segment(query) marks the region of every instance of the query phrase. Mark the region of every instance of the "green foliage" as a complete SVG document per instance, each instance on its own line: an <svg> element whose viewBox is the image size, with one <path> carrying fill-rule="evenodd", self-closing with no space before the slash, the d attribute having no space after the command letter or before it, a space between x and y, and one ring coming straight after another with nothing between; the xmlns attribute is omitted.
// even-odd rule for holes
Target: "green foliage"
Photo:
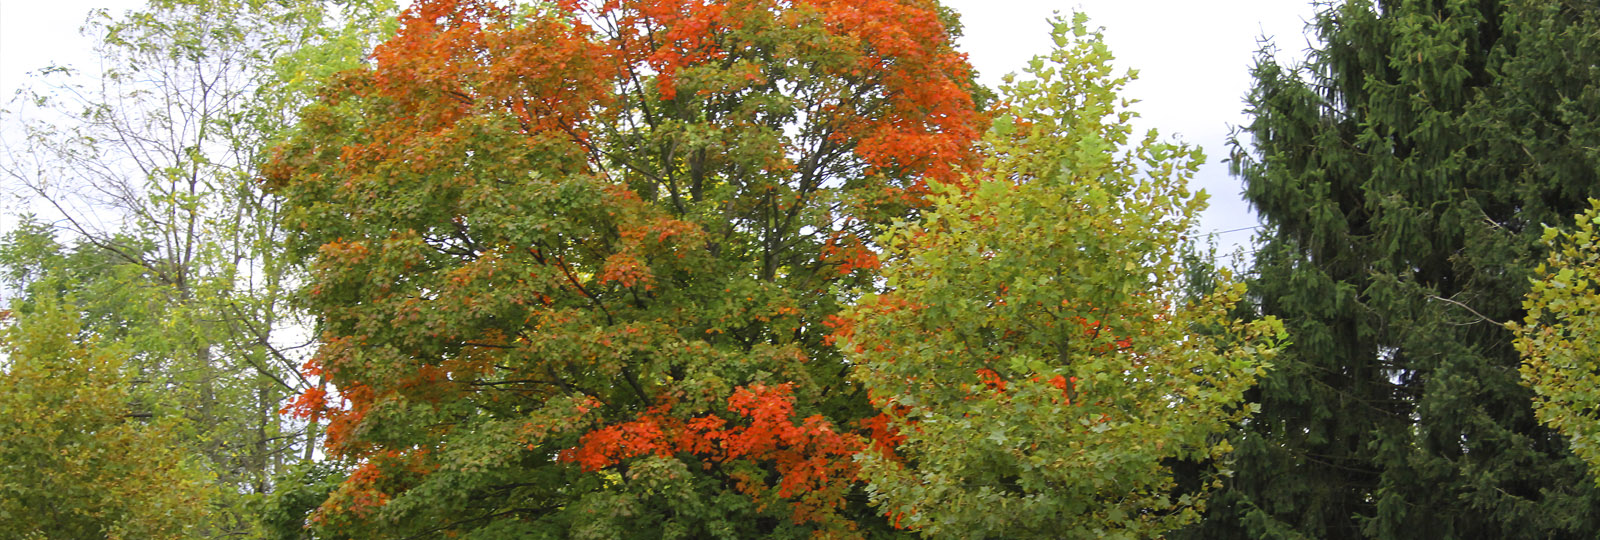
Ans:
<svg viewBox="0 0 1600 540"><path fill-rule="evenodd" d="M1256 85L1250 97L1252 152L1236 148L1234 165L1245 181L1245 194L1267 225L1256 256L1251 301L1261 313L1282 318L1295 339L1251 398L1262 410L1235 439L1238 472L1214 498L1205 523L1190 532L1196 538L1593 538L1600 530L1600 497L1562 437L1535 422L1528 390L1518 384L1512 336L1499 322L1523 319L1522 298L1541 251L1539 223L1562 223L1599 190L1600 78L1592 68L1600 54L1600 9L1589 3L1530 1L1352 1L1327 6L1314 23L1322 42L1303 67L1284 67L1264 56L1255 69Z"/></svg>
<svg viewBox="0 0 1600 540"><path fill-rule="evenodd" d="M273 480L274 490L251 502L252 510L260 519L263 540L310 540L316 537L306 526L312 512L324 503L328 497L345 478L344 470L334 461L302 461L290 465L278 473Z"/></svg>
<svg viewBox="0 0 1600 540"><path fill-rule="evenodd" d="M1600 301L1595 288L1600 285L1600 245L1597 241L1595 220L1600 219L1600 200L1590 200L1592 207L1576 217L1575 227L1569 231L1553 228L1546 228L1543 238L1550 251L1548 261L1536 269L1533 283L1523 304L1528 313L1523 323L1509 325L1517 335L1516 345L1524 360L1521 370L1523 381L1536 392L1534 408L1539 420L1566 435L1574 452L1590 464L1591 472L1600 471L1600 386L1600 354L1596 347L1600 340Z"/></svg>
<svg viewBox="0 0 1600 540"><path fill-rule="evenodd" d="M397 25L392 3L301 0L156 0L146 10L90 20L107 68L93 84L69 82L32 96L49 117L23 123L28 141L0 158L0 174L52 210L0 238L0 277L17 292L0 394L0 536L28 538L753 538L955 537L966 538L1592 538L1600 533L1600 485L1581 480L1584 459L1600 465L1594 337L1598 204L1562 229L1600 189L1600 6L1553 0L1355 0L1327 6L1314 23L1322 42L1303 67L1260 61L1251 98L1253 153L1237 147L1234 164L1267 225L1248 292L1184 250L1203 197L1184 187L1202 159L1199 149L1134 135L1108 50L1081 18L1055 23L1055 49L993 97L950 45L960 28L951 12L925 0L417 1ZM311 309L320 347L311 362L291 352L285 329L312 324L289 300ZM310 463L325 430L329 462Z"/></svg>
<svg viewBox="0 0 1600 540"><path fill-rule="evenodd" d="M294 411L328 423L328 452L355 469L310 517L316 535L357 537L796 538L904 535L867 504L852 456L861 444L859 420L874 414L829 338L845 290L873 283L877 258L868 246L882 227L922 206L928 177L951 177L985 123L969 93L972 78L932 2L803 0L563 2L520 5L483 1L428 0L413 4L396 35L373 51L371 64L339 75L276 153L266 178L287 203L294 252L313 268L304 290L324 340L307 373L331 384L303 394Z"/></svg>
<svg viewBox="0 0 1600 540"><path fill-rule="evenodd" d="M0 333L0 426L0 536L21 539L176 539L192 537L205 521L208 501L218 493L207 475L178 445L182 423L171 418L141 421L133 411L127 376L122 369L124 349L100 344L97 336L83 334L72 308L44 298L27 314L13 316Z"/></svg>
<svg viewBox="0 0 1600 540"><path fill-rule="evenodd" d="M325 2L306 0L155 0L143 9L115 16L100 10L92 14L83 32L96 41L101 65L84 78L61 68L44 69L41 86L29 90L30 109L13 117L27 137L0 160L7 187L25 191L33 208L50 209L39 219L27 217L0 241L0 267L10 289L23 293L12 306L24 315L43 305L74 299L88 332L125 350L128 400L135 413L174 425L169 442L198 461L221 485L204 520L191 524L188 535L254 536L258 528L246 506L250 498L271 489L274 472L294 461L310 458L318 436L314 426L278 415L288 396L318 383L302 379L289 328L308 325L287 303L297 274L283 251L277 204L257 183L258 153L294 121L294 113L328 74L355 66L386 25L372 24L394 8L386 2Z"/></svg>
<svg viewBox="0 0 1600 540"><path fill-rule="evenodd" d="M997 119L984 143L990 158L960 182L936 184L922 219L898 224L881 238L889 258L883 272L889 291L863 297L853 309L848 343L855 379L862 382L897 434L862 457L872 499L897 520L931 538L1150 538L1196 519L1209 484L1179 487L1169 467L1171 460L1215 462L1230 451L1219 435L1249 414L1241 399L1276 352L1282 326L1269 317L1248 324L1230 320L1227 312L1243 292L1242 284L1222 283L1209 298L1186 300L1182 247L1205 197L1188 192L1187 183L1203 159L1197 148L1160 142L1153 130L1131 148L1128 103L1116 95L1130 78L1112 76L1110 53L1082 16L1054 22L1055 51L1032 62L1029 78L1002 87Z"/></svg>

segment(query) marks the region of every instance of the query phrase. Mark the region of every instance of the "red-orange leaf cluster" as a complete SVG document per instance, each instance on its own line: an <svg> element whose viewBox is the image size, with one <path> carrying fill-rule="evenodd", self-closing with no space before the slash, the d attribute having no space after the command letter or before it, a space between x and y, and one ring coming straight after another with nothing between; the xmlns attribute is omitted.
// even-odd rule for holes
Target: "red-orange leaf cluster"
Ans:
<svg viewBox="0 0 1600 540"><path fill-rule="evenodd" d="M729 95L775 79L758 66L728 62L733 49L754 44L729 42L730 32L753 27L820 28L825 34L820 47L856 56L852 62L813 66L831 76L867 83L889 98L885 107L864 109L863 104L842 99L815 104L817 110L835 123L832 138L854 144L856 153L875 169L913 172L946 182L957 180L957 169L971 161L970 145L978 136L985 119L976 111L968 86L973 75L964 55L952 52L936 2L929 0L741 0L609 0L593 11L595 19L616 21L618 51L625 62L644 62L655 75L657 90L663 99L676 100L683 71L712 64L719 70L742 70L742 81L719 89ZM927 190L920 182L906 188L893 188L895 195L915 203Z"/></svg>
<svg viewBox="0 0 1600 540"><path fill-rule="evenodd" d="M832 423L818 414L796 419L791 383L775 386L756 385L737 389L728 399L728 411L737 414L741 421L732 423L720 417L707 415L684 419L671 416L672 402L656 405L634 420L600 428L584 435L578 446L562 452L559 459L580 465L586 471L596 471L642 455L672 456L685 453L705 461L706 468L716 463L740 460L772 464L780 476L775 495L793 501L793 520L798 523L820 519L821 515L843 503L839 498L855 479L856 467L850 457L861 449L861 437L837 430ZM748 494L759 496L764 488L749 479L744 487ZM894 437L874 432L874 440L890 441ZM881 421L877 431L885 431Z"/></svg>
<svg viewBox="0 0 1600 540"><path fill-rule="evenodd" d="M855 235L837 232L829 236L822 248L820 259L825 263L838 265L838 274L847 276L858 270L876 271L880 264L876 252L866 247L860 237Z"/></svg>
<svg viewBox="0 0 1600 540"><path fill-rule="evenodd" d="M327 398L326 391L319 387L309 387L300 394L289 404L279 410L279 414L289 415L301 419L308 419L314 422L318 421L327 407Z"/></svg>

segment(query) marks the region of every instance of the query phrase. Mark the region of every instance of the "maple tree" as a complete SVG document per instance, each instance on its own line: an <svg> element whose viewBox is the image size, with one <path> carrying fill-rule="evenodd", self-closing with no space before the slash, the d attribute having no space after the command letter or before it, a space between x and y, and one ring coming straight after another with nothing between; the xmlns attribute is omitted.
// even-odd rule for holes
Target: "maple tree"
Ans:
<svg viewBox="0 0 1600 540"><path fill-rule="evenodd" d="M994 127L984 141L984 164L961 182L936 182L921 219L898 224L886 234L885 293L865 296L838 324L861 381L886 418L885 439L863 458L870 494L897 523L936 538L1150 538L1198 518L1208 485L1179 487L1169 466L1176 460L1206 462L1224 458L1230 448L1220 435L1250 411L1241 400L1283 340L1281 324L1269 317L1246 323L1229 319L1229 309L1243 294L1242 284L1222 282L1206 299L1186 298L1182 246L1205 199L1186 186L1203 159L1198 148L1160 141L1153 130L1138 142L1130 141L1132 113L1117 94L1131 76L1113 76L1107 47L1082 16L1054 21L1055 51L1033 60L1027 78L1003 85Z"/></svg>
<svg viewBox="0 0 1600 540"><path fill-rule="evenodd" d="M878 414L846 374L848 364L829 339L846 290L872 286L878 263L872 241L892 219L913 216L923 207L930 182L954 182L985 122L969 66L951 47L955 18L932 1L622 0L505 6L478 0L427 0L410 7L396 36L376 49L368 68L339 75L275 154L265 176L287 203L286 218L298 256L314 260L305 300L319 315L323 345L304 371L331 384L302 393L287 411L327 423L327 449L355 469L309 519L319 534L368 538L442 534L705 537L855 537L897 533L892 523L867 504L854 459Z"/></svg>

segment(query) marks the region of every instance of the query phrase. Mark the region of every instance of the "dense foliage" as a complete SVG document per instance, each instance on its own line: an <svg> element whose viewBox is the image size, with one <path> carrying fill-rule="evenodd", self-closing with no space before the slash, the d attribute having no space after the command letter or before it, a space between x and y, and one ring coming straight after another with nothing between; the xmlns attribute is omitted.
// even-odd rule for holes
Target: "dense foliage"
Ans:
<svg viewBox="0 0 1600 540"><path fill-rule="evenodd" d="M1239 459L1234 478L1216 497L1198 536L1220 538L1593 538L1600 526L1600 496L1561 436L1536 422L1528 390L1519 384L1513 337L1500 323L1521 319L1529 276L1542 257L1540 224L1563 223L1600 189L1595 118L1600 118L1600 77L1594 69L1600 13L1593 4L1543 1L1352 1L1328 7L1314 23L1322 42L1304 66L1292 69L1262 59L1251 101L1253 152L1237 151L1246 194L1268 227L1256 254L1251 294L1258 310L1283 319L1294 340L1252 398L1262 410L1235 439Z"/></svg>
<svg viewBox="0 0 1600 540"><path fill-rule="evenodd" d="M1600 219L1600 201L1590 200L1592 207L1578 215L1571 231L1546 228L1543 238L1550 249L1548 260L1535 269L1535 279L1524 303L1527 315L1523 323L1510 325L1518 333L1516 345L1526 361L1521 368L1525 382L1536 392L1534 407L1539 420L1568 436L1573 451L1589 463L1592 472L1600 472L1600 386L1595 382L1600 370L1600 355L1595 352L1600 339L1600 304L1595 291L1600 284L1600 247L1597 243L1595 220Z"/></svg>
<svg viewBox="0 0 1600 540"><path fill-rule="evenodd" d="M277 154L268 178L287 200L298 253L316 257L307 300L320 316L323 345L308 369L338 389L304 393L294 408L309 419L329 418L328 449L360 466L311 519L319 529L362 537L402 537L446 531L531 536L753 537L862 536L892 529L853 482L861 421L875 414L828 339L846 287L870 286L878 260L868 245L883 225L919 207L929 179L953 179L985 122L972 95L971 70L951 48L953 18L928 1L573 2L516 9L481 1L420 1L403 16L399 34L376 50L371 68L341 75Z"/></svg>
<svg viewBox="0 0 1600 540"><path fill-rule="evenodd" d="M146 420L127 413L128 392L122 365L127 350L100 342L97 336L85 335L72 308L47 301L30 314L14 317L8 311L0 314L0 357L6 360L0 378L0 536L25 540L67 538L151 539L189 539L206 524L207 504L219 491L195 462L182 454L179 433L183 421L170 418Z"/></svg>
<svg viewBox="0 0 1600 540"><path fill-rule="evenodd" d="M308 418L329 417L329 449L360 466L311 519L319 531L372 538L442 533L599 537L866 537L912 528L937 536L965 529L973 501L953 500L913 508L894 489L896 466L880 461L862 470L857 453L905 444L909 466L939 467L916 432L890 400L884 415L868 399L887 375L867 347L886 351L901 320L881 319L860 334L840 310L859 293L875 307L882 286L958 314L967 300L923 296L911 270L881 275L877 236L893 223L894 256L916 258L962 247L911 245L906 223L1007 209L1002 185L1017 186L1019 209L1079 198L1081 236L1053 236L1022 222L990 224L1008 241L1080 275L1056 278L946 274L948 286L971 292L1013 281L1024 303L1072 304L1054 331L1098 334L1073 346L1051 337L996 339L1066 346L1043 379L1065 404L1069 372L1084 375L1084 389L1117 393L1088 400L1076 438L1128 453L1118 473L1082 482L1086 491L1055 493L1025 477L1040 515L1077 507L1082 530L1159 531L1192 516L1193 493L1173 502L1162 458L1215 458L1226 448L1206 439L1245 410L1234 406L1265 353L1223 339L1187 338L1193 309L1216 314L1217 307L1172 309L1173 247L1198 206L1182 185L1195 166L1189 149L1148 141L1135 153L1112 161L1131 114L1118 111L1104 46L1077 27L1082 43L1013 91L984 166L973 143L985 125L966 64L950 47L954 20L931 2L570 2L515 12L491 3L443 1L418 3L368 70L344 74L275 158L268 178L287 199L299 249L316 256L309 300L321 315L325 344L308 369L331 380L338 393L307 392L294 407ZM936 365L928 377L981 404L990 391L956 383L975 376L972 364ZM1054 445L1031 436L1061 431L1061 418L1043 409L1019 422L1013 445ZM1048 466L1047 483L1104 466L1081 457ZM998 328L1044 322L1033 314L1003 312L988 322ZM997 534L1059 535L1035 522L1023 528L992 527ZM1117 507L1117 482L1146 495ZM1053 174L1070 158L1085 161L1076 174ZM1015 216L1067 224L1060 213ZM1142 453L1120 445L1138 438L1152 445ZM1002 367L992 385L1022 372ZM1149 340L1111 352L1120 339ZM1074 313L1106 320L1073 324Z"/></svg>
<svg viewBox="0 0 1600 540"><path fill-rule="evenodd" d="M257 528L251 501L274 487L273 477L295 462L312 458L318 437L315 426L277 414L287 399L316 383L299 375L307 318L288 305L296 274L284 253L276 199L266 195L255 178L264 147L294 121L295 113L326 74L355 66L382 25L365 24L384 15L383 5L352 2L335 5L312 1L155 0L141 10L115 15L100 10L91 14L83 33L95 43L99 66L82 72L61 66L40 70L37 83L2 113L7 133L0 145L0 196L22 195L39 217L22 214L0 238L0 290L15 297L8 307L25 319L47 306L71 305L86 335L123 355L114 363L124 376L94 378L111 395L122 396L124 412L163 426L182 425L154 447L122 449L155 457L188 456L217 484L203 518L184 525L182 536L254 535Z"/></svg>
<svg viewBox="0 0 1600 540"><path fill-rule="evenodd" d="M0 285L14 299L0 310L0 536L24 538L1146 538L1591 538L1600 533L1600 485L1585 476L1584 458L1599 468L1593 346L1600 177L1600 7L1563 0L1352 0L1324 7L1313 25L1321 41L1304 65L1282 66L1263 54L1234 165L1265 225L1247 288L1192 256L1189 233L1206 198L1186 186L1204 158L1197 148L1133 132L1134 115L1101 37L1081 16L1053 21L1055 48L991 92L955 48L959 19L934 0L417 0L401 16L384 0L153 0L144 10L90 18L103 70L46 69L20 111L1 112L23 138L0 142L0 187L39 213L0 235Z"/></svg>
<svg viewBox="0 0 1600 540"><path fill-rule="evenodd" d="M1196 148L1160 142L1153 131L1130 147L1131 114L1116 94L1129 79L1112 76L1107 48L1079 19L1055 23L1056 50L1035 60L1026 79L1003 87L995 128L985 140L986 162L961 184L937 183L920 219L899 223L884 236L886 292L862 298L841 329L856 376L888 419L897 444L880 446L862 457L870 492L898 521L940 538L1149 538L1198 518L1209 483L1178 488L1169 461L1206 462L1226 456L1228 446L1219 435L1249 412L1240 400L1275 351L1277 322L1269 318L1247 325L1228 320L1228 310L1244 289L1229 284L1210 298L1185 298L1181 247L1204 200L1186 188L1202 157Z"/></svg>

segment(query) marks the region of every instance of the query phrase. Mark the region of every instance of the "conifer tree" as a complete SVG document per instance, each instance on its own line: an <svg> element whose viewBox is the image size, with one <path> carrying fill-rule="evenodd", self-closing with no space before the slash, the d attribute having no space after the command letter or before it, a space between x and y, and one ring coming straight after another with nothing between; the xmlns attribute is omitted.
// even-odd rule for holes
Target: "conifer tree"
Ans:
<svg viewBox="0 0 1600 540"><path fill-rule="evenodd" d="M1565 222L1599 189L1600 75L1592 68L1600 54L1600 8L1591 3L1519 0L1385 1L1352 0L1322 11L1314 25L1323 43L1300 68L1284 67L1265 57L1255 69L1256 86L1250 97L1253 152L1235 151L1246 195L1267 225L1255 262L1254 299L1260 312L1283 318L1294 342L1256 392L1262 411L1237 438L1237 473L1192 536L1213 538L1594 538L1600 528L1600 498L1562 437L1537 424L1530 403L1531 393L1519 384L1513 336L1501 323L1523 318L1522 297L1540 254L1541 225Z"/></svg>

